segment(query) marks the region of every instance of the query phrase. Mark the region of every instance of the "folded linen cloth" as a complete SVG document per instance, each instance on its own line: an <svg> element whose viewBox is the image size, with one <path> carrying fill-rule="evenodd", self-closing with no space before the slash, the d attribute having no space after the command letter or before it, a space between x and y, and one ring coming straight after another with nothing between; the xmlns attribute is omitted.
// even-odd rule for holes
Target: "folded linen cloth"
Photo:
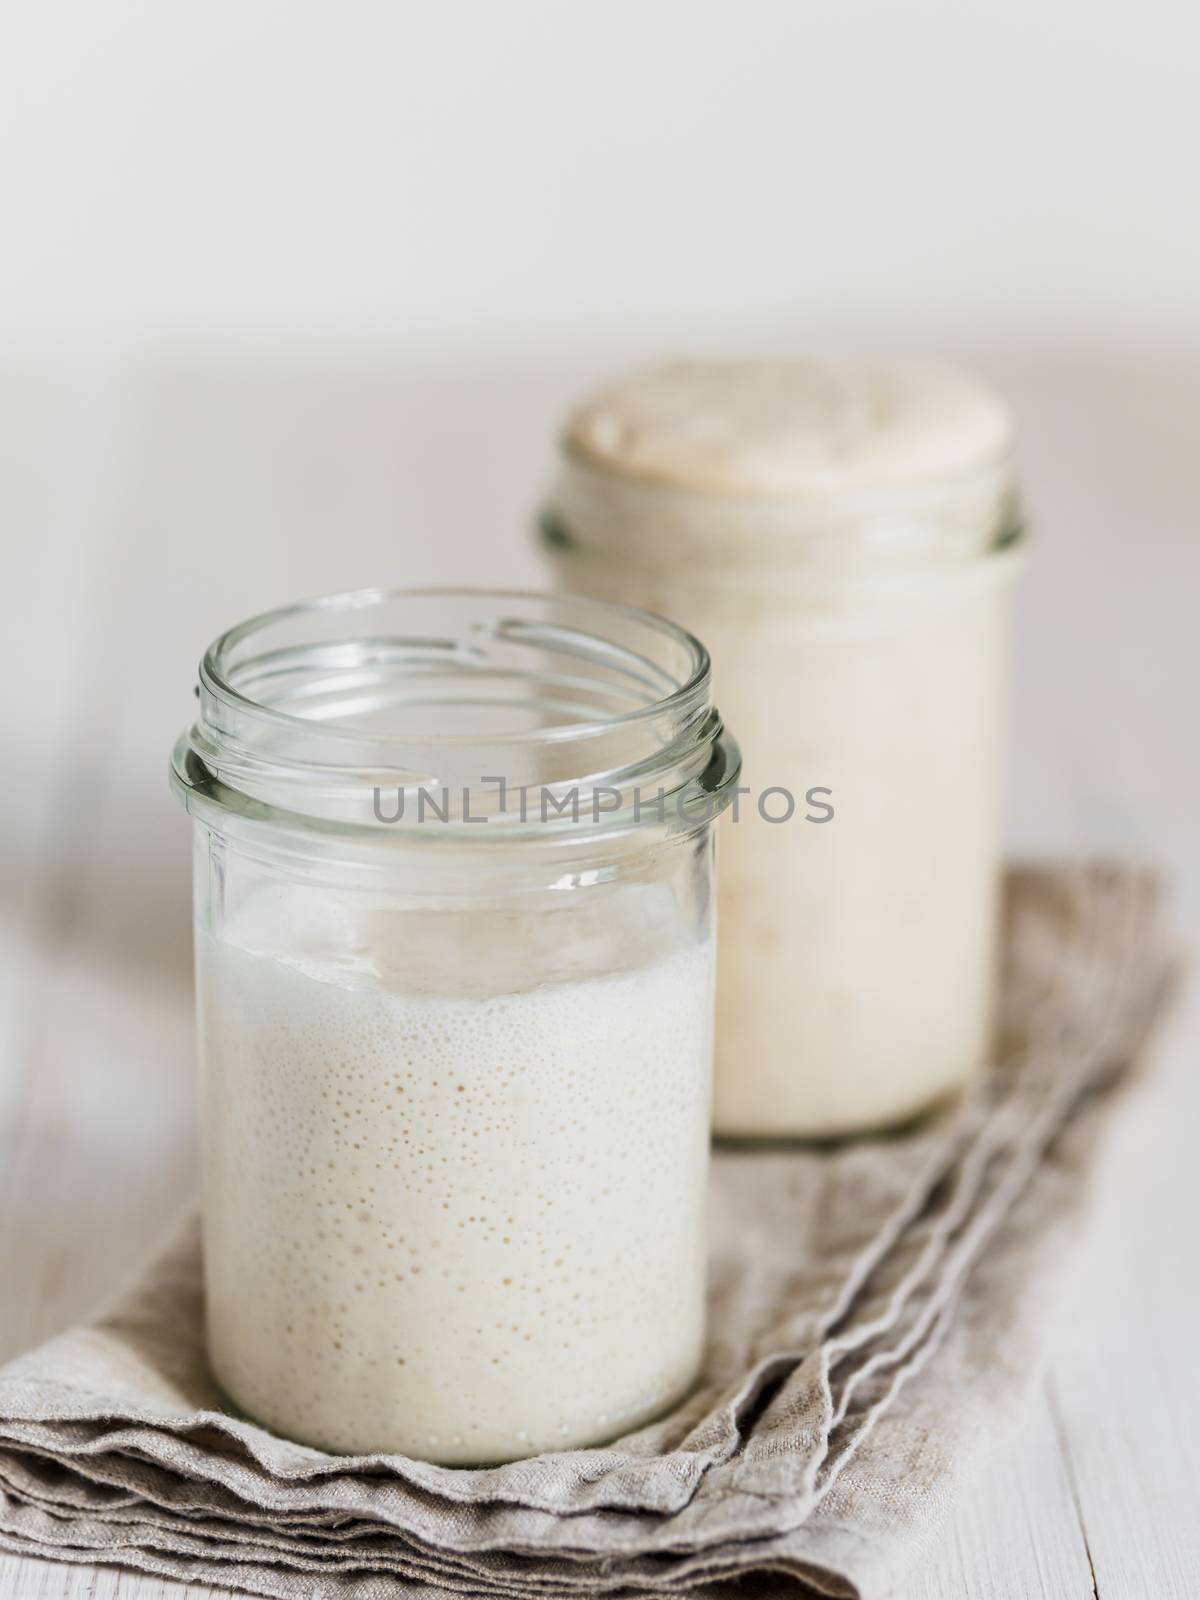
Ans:
<svg viewBox="0 0 1200 1600"><path fill-rule="evenodd" d="M535 1600L668 1594L885 1597L932 1535L958 1484L1014 1418L1033 1378L1063 1257L1082 1220L1096 1143L1164 1000L1175 965L1154 880L1133 868L1093 865L1013 872L1008 882L1001 1057L965 1102L900 1135L821 1149L719 1150L713 1166L710 1346L699 1388L668 1417L610 1445L478 1470L445 1468L397 1457L338 1457L276 1437L230 1411L205 1368L198 1235L193 1223L116 1309L0 1370L0 1548L79 1562L108 1562L272 1596L352 1600L459 1595Z"/></svg>

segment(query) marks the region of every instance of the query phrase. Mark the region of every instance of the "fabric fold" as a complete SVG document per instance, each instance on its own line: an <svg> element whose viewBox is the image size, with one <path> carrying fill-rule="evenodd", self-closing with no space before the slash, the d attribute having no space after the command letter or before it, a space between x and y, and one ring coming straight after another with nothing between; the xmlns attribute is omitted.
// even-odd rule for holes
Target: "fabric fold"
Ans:
<svg viewBox="0 0 1200 1600"><path fill-rule="evenodd" d="M205 1365L198 1229L190 1224L125 1300L90 1326L70 1331L0 1370L0 1548L77 1562L117 1562L150 1573L241 1588L264 1596L372 1600L389 1593L559 1599L579 1596L813 1594L879 1600L890 1592L988 1446L1014 1419L1034 1379L1064 1255L1082 1224L1098 1142L1169 992L1176 963L1156 880L1137 868L1091 863L1010 873L1006 905L1002 1043L997 1062L965 1101L897 1135L824 1148L719 1149L713 1163L709 1349L700 1385L671 1415L611 1445L471 1471L392 1457L339 1457L277 1438L227 1408Z"/></svg>

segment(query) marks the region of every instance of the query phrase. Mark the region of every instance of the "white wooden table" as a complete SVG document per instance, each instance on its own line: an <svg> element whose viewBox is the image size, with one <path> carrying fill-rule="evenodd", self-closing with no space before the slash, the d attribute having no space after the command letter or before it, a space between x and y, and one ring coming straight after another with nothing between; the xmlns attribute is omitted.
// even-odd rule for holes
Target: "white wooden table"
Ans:
<svg viewBox="0 0 1200 1600"><path fill-rule="evenodd" d="M0 1360L44 1338L85 1312L135 1263L194 1181L187 823L165 791L166 751L188 714L196 655L220 626L285 597L371 582L537 582L522 528L556 409L592 368L581 359L532 376L514 364L423 371L9 368L0 379L0 571L5 599L4 785L0 786ZM1026 430L1025 470L1042 527L1041 548L1021 597L1014 675L1011 834L1018 847L1122 849L1163 862L1176 876L1180 927L1200 944L1200 761L1195 703L1200 562L1199 364L1110 351L984 357L1015 399ZM1162 1044L1157 1078L1133 1101L1110 1150L1092 1236L1023 1431L1003 1443L918 1570L899 1588L904 1599L1190 1600L1200 1592L1200 1272L1196 1239L1200 1215L1200 1004L1189 994ZM0 1559L0 1598L213 1594L119 1571ZM458 471L462 438L479 465Z"/></svg>

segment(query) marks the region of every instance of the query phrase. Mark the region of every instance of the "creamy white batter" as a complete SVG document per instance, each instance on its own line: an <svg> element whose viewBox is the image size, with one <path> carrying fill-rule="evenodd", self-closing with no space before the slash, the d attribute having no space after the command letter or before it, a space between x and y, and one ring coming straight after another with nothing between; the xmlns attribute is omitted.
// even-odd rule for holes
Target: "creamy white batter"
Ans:
<svg viewBox="0 0 1200 1600"><path fill-rule="evenodd" d="M528 916L362 911L328 891L275 896L228 919L218 939L197 935L204 1104L206 1258L210 1355L219 1381L249 1414L281 1433L338 1451L395 1451L449 1463L495 1462L613 1436L664 1409L692 1383L701 1356L704 1282L704 1197L710 1100L711 946L683 941L665 890L632 888L601 895L598 905Z"/></svg>
<svg viewBox="0 0 1200 1600"><path fill-rule="evenodd" d="M988 389L938 365L863 360L767 362L675 362L634 375L603 390L580 405L569 419L565 437L571 449L592 464L641 480L705 494L798 497L899 489L969 470L1006 452L1012 431L1007 409Z"/></svg>

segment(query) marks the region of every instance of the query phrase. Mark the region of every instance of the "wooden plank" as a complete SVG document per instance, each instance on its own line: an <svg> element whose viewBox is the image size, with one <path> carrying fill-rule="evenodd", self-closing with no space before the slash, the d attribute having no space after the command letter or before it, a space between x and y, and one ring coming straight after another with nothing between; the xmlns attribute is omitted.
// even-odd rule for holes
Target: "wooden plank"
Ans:
<svg viewBox="0 0 1200 1600"><path fill-rule="evenodd" d="M921 1566L897 1592L897 1600L1084 1600L1094 1600L1092 1573L1072 1491L1042 1384L1034 1398L1026 1424L1014 1438L1008 1439L953 1511L944 1533Z"/></svg>
<svg viewBox="0 0 1200 1600"><path fill-rule="evenodd" d="M28 1558L0 1558L0 1600L228 1600L233 1591L195 1584L180 1584L112 1567L69 1566L65 1564Z"/></svg>
<svg viewBox="0 0 1200 1600"><path fill-rule="evenodd" d="M0 701L0 728L5 754L5 781L0 786L0 1200L27 1104L32 1033L38 1012L43 946L54 939L62 904L64 880L53 871L72 830L63 803L71 778L70 745L82 675L81 640L94 564L103 558L95 536L97 505L105 496L118 403L112 384L80 372L0 364L0 526L0 590L8 599L3 633L12 679Z"/></svg>
<svg viewBox="0 0 1200 1600"><path fill-rule="evenodd" d="M1200 1371L1195 1360L1196 1330L1200 1325L1200 1256L1196 1248L1196 1219L1200 1217L1200 1187L1193 1143L1200 1112L1200 1080L1194 1072L1200 1035L1200 995L1192 994L1174 1029L1162 1064L1163 1082L1133 1101L1117 1133L1076 1294L1054 1362L1050 1398L1082 1516L1101 1600L1191 1600L1200 1590Z"/></svg>
<svg viewBox="0 0 1200 1600"><path fill-rule="evenodd" d="M8 1290L0 1304L0 1358L45 1337L91 1307L144 1248L150 1227L161 1227L166 1203L159 1167L173 1162L188 1182L170 1109L183 1094L167 1068L187 1035L181 986L164 983L165 940L154 863L142 859L150 833L121 805L123 764L115 736L139 702L132 656L144 594L126 575L137 570L139 532L126 514L131 494L128 475L144 407L123 384L67 375L55 389L38 481L50 475L30 582L33 616L22 620L33 658L54 663L46 683L35 677L30 709L6 710L5 738L17 746L22 783L7 786L36 816L4 816L5 843L19 852L28 880L29 914L14 935L24 961L14 1005L5 1012L8 1057L1 1062L0 1251Z"/></svg>

